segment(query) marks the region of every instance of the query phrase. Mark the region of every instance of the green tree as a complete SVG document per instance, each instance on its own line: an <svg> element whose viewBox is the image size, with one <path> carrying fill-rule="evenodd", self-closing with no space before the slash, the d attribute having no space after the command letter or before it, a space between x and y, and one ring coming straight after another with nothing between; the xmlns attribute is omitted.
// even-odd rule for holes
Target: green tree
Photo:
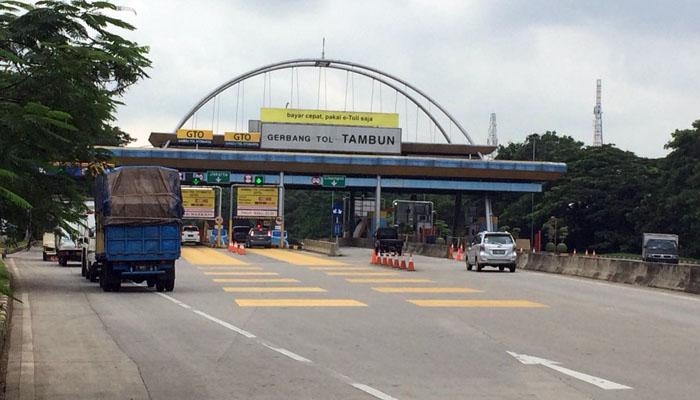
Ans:
<svg viewBox="0 0 700 400"><path fill-rule="evenodd" d="M103 145L122 145L131 141L130 136L114 126L114 113L120 97L130 85L147 76L145 70L151 63L146 57L148 49L113 33L115 29L134 30L133 26L109 15L121 10L116 5L103 1L40 1L33 3L18 1L0 1L0 133L0 170L4 171L0 177L0 219L22 228L30 222L24 209L32 206L31 219L34 230L49 229L77 218L82 209L81 203L86 193L86 185L65 167L80 165L87 166L89 171L98 171L109 159L109 153L96 146Z"/></svg>

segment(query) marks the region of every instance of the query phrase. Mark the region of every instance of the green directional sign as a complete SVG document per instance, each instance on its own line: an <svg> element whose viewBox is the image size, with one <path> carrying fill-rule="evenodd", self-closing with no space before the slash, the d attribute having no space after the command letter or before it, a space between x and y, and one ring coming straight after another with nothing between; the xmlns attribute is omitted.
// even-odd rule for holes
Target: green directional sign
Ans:
<svg viewBox="0 0 700 400"><path fill-rule="evenodd" d="M346 185L346 177L341 175L323 175L322 178L322 186L330 188L344 188Z"/></svg>
<svg viewBox="0 0 700 400"><path fill-rule="evenodd" d="M206 176L206 180L208 184L226 184L230 183L230 172L226 171L207 171Z"/></svg>

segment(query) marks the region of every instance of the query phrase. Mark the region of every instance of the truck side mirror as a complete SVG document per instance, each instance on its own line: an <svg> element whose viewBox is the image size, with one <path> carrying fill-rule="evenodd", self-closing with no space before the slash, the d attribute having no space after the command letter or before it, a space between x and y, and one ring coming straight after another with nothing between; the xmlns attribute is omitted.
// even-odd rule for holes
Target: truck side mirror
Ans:
<svg viewBox="0 0 700 400"><path fill-rule="evenodd" d="M94 229L90 229L89 232L89 237L91 238L95 238L95 231Z"/></svg>

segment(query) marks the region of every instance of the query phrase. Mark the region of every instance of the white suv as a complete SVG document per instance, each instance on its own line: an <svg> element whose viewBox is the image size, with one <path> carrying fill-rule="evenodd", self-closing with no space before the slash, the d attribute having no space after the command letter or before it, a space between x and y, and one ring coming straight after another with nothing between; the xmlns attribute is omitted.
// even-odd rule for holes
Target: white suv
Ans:
<svg viewBox="0 0 700 400"><path fill-rule="evenodd" d="M481 271L484 266L490 266L497 267L502 271L507 267L511 272L515 272L517 254L515 250L515 242L509 232L481 232L474 237L467 250L466 265L468 270L472 270L472 266L476 266L476 271Z"/></svg>
<svg viewBox="0 0 700 400"><path fill-rule="evenodd" d="M182 228L181 240L182 244L191 243L197 244L201 244L200 232L198 227L193 225L187 225Z"/></svg>

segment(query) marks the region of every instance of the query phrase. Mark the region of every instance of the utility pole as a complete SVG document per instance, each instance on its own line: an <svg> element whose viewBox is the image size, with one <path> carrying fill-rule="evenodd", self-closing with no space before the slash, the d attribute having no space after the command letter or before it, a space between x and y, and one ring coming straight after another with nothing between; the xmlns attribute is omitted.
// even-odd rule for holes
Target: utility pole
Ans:
<svg viewBox="0 0 700 400"><path fill-rule="evenodd" d="M598 79L596 85L596 103L594 107L594 131L593 146L598 147L603 146L602 111L601 101L602 93L602 84L601 79Z"/></svg>

